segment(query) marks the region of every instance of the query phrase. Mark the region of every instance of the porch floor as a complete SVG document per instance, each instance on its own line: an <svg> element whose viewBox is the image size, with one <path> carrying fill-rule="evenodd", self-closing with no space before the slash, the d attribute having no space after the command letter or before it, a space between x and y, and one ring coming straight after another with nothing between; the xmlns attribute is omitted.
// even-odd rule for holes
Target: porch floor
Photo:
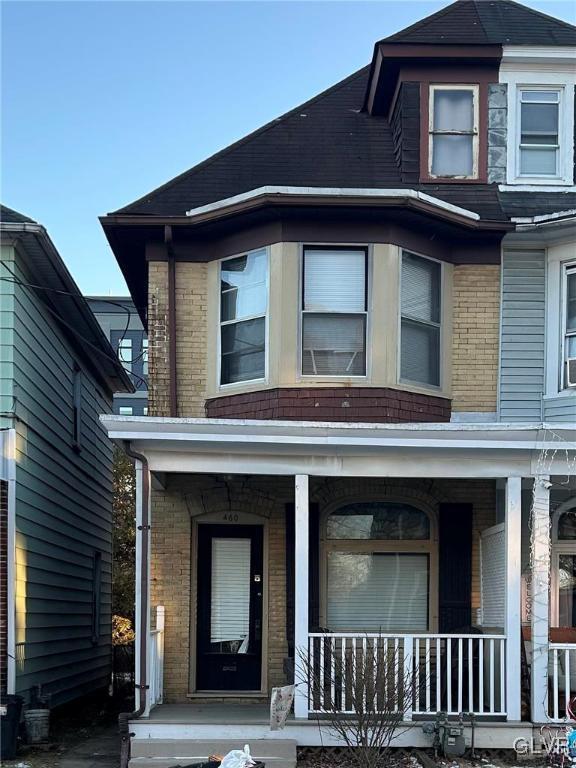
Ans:
<svg viewBox="0 0 576 768"><path fill-rule="evenodd" d="M231 724L240 725L245 724L256 725L269 724L270 718L270 708L268 702L264 703L260 701L250 702L226 702L218 701L197 703L193 701L188 703L176 704L159 704L151 710L148 720L155 723L177 723L221 725ZM288 719L294 719L292 713Z"/></svg>

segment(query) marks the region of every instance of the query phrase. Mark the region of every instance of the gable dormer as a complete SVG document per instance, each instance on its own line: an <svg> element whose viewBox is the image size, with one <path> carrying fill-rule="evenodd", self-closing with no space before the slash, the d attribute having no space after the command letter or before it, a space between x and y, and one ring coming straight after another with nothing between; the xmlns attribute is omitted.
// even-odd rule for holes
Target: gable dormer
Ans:
<svg viewBox="0 0 576 768"><path fill-rule="evenodd" d="M459 0L445 9L376 44L363 108L372 116L386 116L392 127L396 160L405 183L460 183L573 184L574 102L576 28L508 0Z"/></svg>

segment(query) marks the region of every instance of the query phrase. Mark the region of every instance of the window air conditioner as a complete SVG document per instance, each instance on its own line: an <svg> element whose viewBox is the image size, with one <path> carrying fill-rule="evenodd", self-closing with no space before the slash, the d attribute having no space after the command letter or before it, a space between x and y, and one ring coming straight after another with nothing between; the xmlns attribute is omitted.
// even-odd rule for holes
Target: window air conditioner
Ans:
<svg viewBox="0 0 576 768"><path fill-rule="evenodd" d="M566 383L568 387L576 387L576 357L572 357L567 359L566 376Z"/></svg>

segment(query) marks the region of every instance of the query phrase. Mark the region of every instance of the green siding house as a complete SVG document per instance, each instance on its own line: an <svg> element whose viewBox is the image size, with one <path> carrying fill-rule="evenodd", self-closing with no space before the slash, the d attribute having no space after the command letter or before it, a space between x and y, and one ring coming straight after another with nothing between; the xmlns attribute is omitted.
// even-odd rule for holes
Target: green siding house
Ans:
<svg viewBox="0 0 576 768"><path fill-rule="evenodd" d="M109 684L111 667L111 607L112 445L99 421L99 414L111 412L112 393L132 391L128 378L43 226L4 206L0 210L0 658L1 692L21 694L26 701L38 685L53 707Z"/></svg>

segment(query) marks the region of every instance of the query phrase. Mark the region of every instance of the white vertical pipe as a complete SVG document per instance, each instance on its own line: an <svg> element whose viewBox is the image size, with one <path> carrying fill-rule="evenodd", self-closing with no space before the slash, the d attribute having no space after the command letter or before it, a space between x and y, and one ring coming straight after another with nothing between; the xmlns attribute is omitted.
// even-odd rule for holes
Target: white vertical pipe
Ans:
<svg viewBox="0 0 576 768"><path fill-rule="evenodd" d="M521 717L521 477L508 477L506 483L505 535L506 555L506 613L505 618L506 654L507 721L520 721Z"/></svg>
<svg viewBox="0 0 576 768"><path fill-rule="evenodd" d="M294 713L296 718L307 719L308 715L308 686L306 680L308 648L309 622L309 479L307 475L295 475L295 615L294 619L295 649L295 676L296 690L294 702Z"/></svg>
<svg viewBox="0 0 576 768"><path fill-rule="evenodd" d="M549 644L549 585L550 563L550 521L549 498L549 477L541 475L534 480L532 523L532 551L531 612L532 662L531 701L531 721L545 723L548 718L548 666Z"/></svg>

